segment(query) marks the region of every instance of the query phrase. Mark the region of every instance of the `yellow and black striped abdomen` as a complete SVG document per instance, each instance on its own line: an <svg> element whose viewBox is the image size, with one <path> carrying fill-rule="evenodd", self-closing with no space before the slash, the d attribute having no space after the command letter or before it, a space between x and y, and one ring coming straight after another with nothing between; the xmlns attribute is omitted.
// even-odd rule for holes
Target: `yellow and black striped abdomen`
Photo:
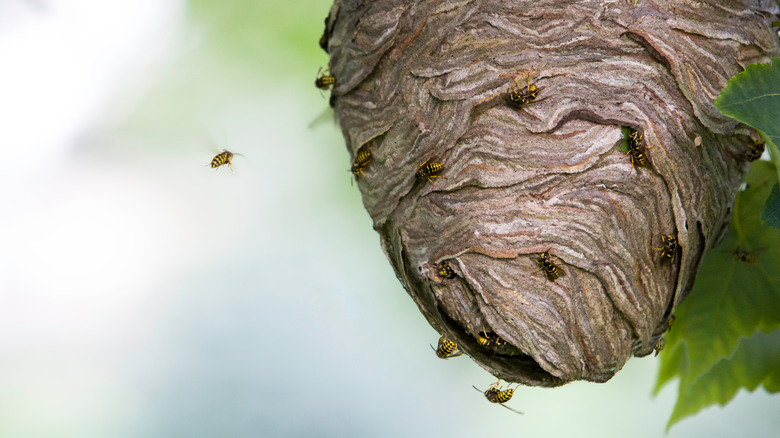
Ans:
<svg viewBox="0 0 780 438"><path fill-rule="evenodd" d="M498 335L494 333L492 334L487 333L483 330L477 337L477 342L481 347L492 349L501 347L506 345L506 341L505 341Z"/></svg>
<svg viewBox="0 0 780 438"><path fill-rule="evenodd" d="M477 344L483 347L488 348L492 347L491 340L485 336L481 333L477 336Z"/></svg>
<svg viewBox="0 0 780 438"><path fill-rule="evenodd" d="M514 389L509 389L501 391L496 395L496 401L493 402L497 403L504 403L508 401L512 398Z"/></svg>
<svg viewBox="0 0 780 438"><path fill-rule="evenodd" d="M485 391L485 396L490 402L495 403L504 403L508 401L512 398L514 389L507 389L502 391L495 387L492 387Z"/></svg>
<svg viewBox="0 0 780 438"><path fill-rule="evenodd" d="M628 128L627 146L628 150L627 154L631 156L632 165L643 167L647 166L648 160L643 145L643 134L637 131L632 128Z"/></svg>
<svg viewBox="0 0 780 438"><path fill-rule="evenodd" d="M499 386L500 384L500 379L499 382L493 384L484 392L484 396L492 403L496 403L503 407L516 413L522 415L523 413L507 406L504 403L508 402L513 396L514 389L507 388L506 390L501 390ZM479 389L474 386L475 389L481 392Z"/></svg>
<svg viewBox="0 0 780 438"><path fill-rule="evenodd" d="M553 281L560 277L562 274L559 268L552 262L552 257L548 251L544 251L535 262L540 266L540 268L545 274L545 275L548 280Z"/></svg>
<svg viewBox="0 0 780 438"><path fill-rule="evenodd" d="M372 161L372 157L370 151L363 146L358 151L353 162L352 166L351 171L356 178L360 175L363 175L363 169Z"/></svg>
<svg viewBox="0 0 780 438"><path fill-rule="evenodd" d="M416 177L419 179L427 179L432 182L432 178L445 178L439 174L445 169L442 163L432 162L432 156L425 163L421 164L416 173Z"/></svg>
<svg viewBox="0 0 780 438"><path fill-rule="evenodd" d="M656 343L655 343L653 348L655 352L654 356L656 356L664 349L665 345L665 340L662 336L661 339L660 337Z"/></svg>
<svg viewBox="0 0 780 438"><path fill-rule="evenodd" d="M647 158L644 152L639 149L641 148L637 147L629 150L631 156L632 164L639 166L645 167L647 164Z"/></svg>
<svg viewBox="0 0 780 438"><path fill-rule="evenodd" d="M315 83L316 87L320 89L326 90L330 88L336 81L336 77L325 74L315 79Z"/></svg>
<svg viewBox="0 0 780 438"><path fill-rule="evenodd" d="M234 154L226 150L216 155L212 160L210 164L211 168L217 168L225 164L230 166L232 162L232 158Z"/></svg>
<svg viewBox="0 0 780 438"><path fill-rule="evenodd" d="M438 345L436 352L437 357L442 359L446 359L458 356L462 354L458 347L454 342L450 340L443 334L442 334L439 340Z"/></svg>
<svg viewBox="0 0 780 438"><path fill-rule="evenodd" d="M549 266L545 266L544 265L543 270L547 278L551 281L553 281L560 277L561 275L560 269L556 266L555 266L551 264Z"/></svg>

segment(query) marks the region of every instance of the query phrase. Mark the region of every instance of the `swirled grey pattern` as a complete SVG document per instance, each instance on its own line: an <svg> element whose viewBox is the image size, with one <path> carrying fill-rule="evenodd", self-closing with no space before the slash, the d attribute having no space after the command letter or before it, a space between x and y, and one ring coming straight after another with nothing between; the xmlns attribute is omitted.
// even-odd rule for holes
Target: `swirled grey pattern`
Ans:
<svg viewBox="0 0 780 438"><path fill-rule="evenodd" d="M640 1L462 1L336 0L328 20L330 71L337 79L333 92L337 117L352 157L364 145L374 158L358 179L363 200L397 275L426 318L484 368L503 379L538 386L557 386L573 380L607 381L631 357L649 354L675 308L690 289L703 252L717 243L725 231L736 191L749 165L744 156L746 137L735 122L721 115L711 104L729 78L753 62L764 62L780 53L771 22L777 19L777 3L770 0ZM643 133L648 166L635 168L627 154L617 149L623 140L622 126ZM518 111L503 100L515 80L519 86L538 85L538 99ZM675 258L664 263L657 250L663 234L676 235L682 248ZM540 270L535 259L548 248L563 276L551 282ZM419 165L428 159L443 164L442 178L427 180L414 177ZM509 344L493 350L478 346L476 336L483 330L498 334ZM445 280L437 275L437 264L447 261L457 277Z"/></svg>

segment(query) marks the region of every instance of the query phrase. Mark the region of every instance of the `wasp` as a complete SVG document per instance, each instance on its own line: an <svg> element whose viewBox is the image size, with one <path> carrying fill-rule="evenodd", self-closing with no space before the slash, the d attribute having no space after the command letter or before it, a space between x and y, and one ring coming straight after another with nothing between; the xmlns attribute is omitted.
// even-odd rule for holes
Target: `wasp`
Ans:
<svg viewBox="0 0 780 438"><path fill-rule="evenodd" d="M445 169L442 163L432 162L434 156L432 156L424 162L420 164L416 172L416 179L426 179L433 184L432 178L442 178L447 179L439 174Z"/></svg>
<svg viewBox="0 0 780 438"><path fill-rule="evenodd" d="M496 334L490 334L484 329L478 334L477 339L477 343L481 346L485 348L492 349L498 348L506 345L506 341Z"/></svg>
<svg viewBox="0 0 780 438"><path fill-rule="evenodd" d="M243 156L238 153L233 153L227 150L223 149L223 151L215 156L212 160L210 164L210 168L217 168L223 165L227 164L232 172L232 159L234 155Z"/></svg>
<svg viewBox="0 0 780 438"><path fill-rule="evenodd" d="M658 341L654 344L653 348L655 352L654 356L656 356L664 349L665 345L665 339L662 337L658 339Z"/></svg>
<svg viewBox="0 0 780 438"><path fill-rule="evenodd" d="M325 24L325 28L324 29L323 34L320 39L319 42L320 47L327 53L329 52L328 47L329 38L328 29L328 21L330 17L330 13L324 20Z"/></svg>
<svg viewBox="0 0 780 438"><path fill-rule="evenodd" d="M369 150L368 150L364 144L357 152L351 168L351 171L356 178L360 175L364 175L363 170L372 160L372 156Z"/></svg>
<svg viewBox="0 0 780 438"><path fill-rule="evenodd" d="M671 315L667 323L667 326L666 331L670 331L675 322L675 318L676 319L674 315Z"/></svg>
<svg viewBox="0 0 780 438"><path fill-rule="evenodd" d="M442 334L438 342L438 346L435 350L436 356L442 359L447 359L459 356L464 353L462 353L456 343L448 339L445 334Z"/></svg>
<svg viewBox="0 0 780 438"><path fill-rule="evenodd" d="M632 164L635 166L645 167L648 163L647 156L643 149L643 134L631 128L628 128L629 133L627 139L627 143L628 151L625 155L631 155Z"/></svg>
<svg viewBox="0 0 780 438"><path fill-rule="evenodd" d="M327 29L326 29L320 39L319 42L320 47L327 53L328 53L328 44Z"/></svg>
<svg viewBox="0 0 780 438"><path fill-rule="evenodd" d="M749 264L754 264L757 262L757 258L755 254L744 249L738 246L732 253L733 257L738 261Z"/></svg>
<svg viewBox="0 0 780 438"><path fill-rule="evenodd" d="M657 248L653 248L660 251L660 258L662 259L666 258L671 259L675 256L679 249L679 245L677 240L675 236L669 235L662 235L663 247Z"/></svg>
<svg viewBox="0 0 780 438"><path fill-rule="evenodd" d="M550 253L548 248L548 250L542 253L535 261L539 265L540 269L544 272L547 279L553 281L560 277L562 274L561 270L556 266L552 260L553 258Z"/></svg>
<svg viewBox="0 0 780 438"><path fill-rule="evenodd" d="M323 74L315 79L315 86L322 90L326 90L330 89L330 87L336 83L336 78L328 74L326 70ZM322 71L321 67L317 74L318 74Z"/></svg>
<svg viewBox="0 0 780 438"><path fill-rule="evenodd" d="M757 139L759 140L751 139L751 143L748 143L748 151L745 152L745 158L750 161L754 161L758 159L762 156L765 149L765 144L762 138Z"/></svg>
<svg viewBox="0 0 780 438"><path fill-rule="evenodd" d="M455 274L453 270L447 263L443 262L442 262L438 264L438 275L443 278L448 279L454 278Z"/></svg>
<svg viewBox="0 0 780 438"><path fill-rule="evenodd" d="M511 85L505 97L506 103L517 109L521 109L526 105L531 103L536 99L539 89L535 84L530 84L530 77L529 75L527 84L524 88L520 86L516 79L513 79L515 85Z"/></svg>
<svg viewBox="0 0 780 438"><path fill-rule="evenodd" d="M499 387L500 383L500 378L496 383L492 384L484 393L485 397L492 403L496 403L522 416L523 412L518 411L507 406L503 404L507 402L513 397L514 389L507 387L507 389L503 390ZM473 386L476 390L482 393L484 392Z"/></svg>
<svg viewBox="0 0 780 438"><path fill-rule="evenodd" d="M324 50L327 54L328 52L328 42L329 40L327 32L327 27L326 27L319 41L319 44L323 51Z"/></svg>

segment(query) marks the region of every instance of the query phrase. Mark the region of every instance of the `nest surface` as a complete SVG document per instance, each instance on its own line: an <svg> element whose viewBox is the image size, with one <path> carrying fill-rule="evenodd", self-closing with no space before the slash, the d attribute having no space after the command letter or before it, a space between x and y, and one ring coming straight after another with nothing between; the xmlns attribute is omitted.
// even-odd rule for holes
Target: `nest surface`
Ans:
<svg viewBox="0 0 780 438"><path fill-rule="evenodd" d="M716 244L725 232L736 191L749 165L747 135L711 105L728 79L753 62L764 62L780 53L770 22L776 20L777 3L773 1L571 1L460 1L336 0L325 26L331 73L336 79L332 101L351 155L368 150L372 158L357 178L364 202L396 274L429 322L487 370L505 380L540 386L556 386L574 380L607 381L630 357L650 354L675 308L690 289L704 250ZM640 167L621 147L627 127L641 134L646 164ZM507 94L537 86L537 98L520 108L507 103ZM675 236L681 249L671 258L658 257L663 235ZM547 250L562 275L553 281L539 265L539 256ZM482 331L507 341L499 348L485 348L476 341ZM441 164L440 177L421 178L416 174L424 162ZM438 268L443 261L453 269L454 278L441 277Z"/></svg>

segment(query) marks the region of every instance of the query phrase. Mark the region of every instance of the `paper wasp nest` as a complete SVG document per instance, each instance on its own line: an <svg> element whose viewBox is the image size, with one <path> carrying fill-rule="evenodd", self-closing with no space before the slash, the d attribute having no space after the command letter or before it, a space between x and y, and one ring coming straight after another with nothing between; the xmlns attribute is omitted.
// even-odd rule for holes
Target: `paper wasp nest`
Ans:
<svg viewBox="0 0 780 438"><path fill-rule="evenodd" d="M691 288L703 252L716 244L725 232L736 191L749 165L747 136L711 104L727 81L749 63L766 61L780 52L771 24L776 19L776 0L587 1L336 0L326 21L325 46L330 54L330 74L336 78L333 94L336 115L353 158L361 147L372 155L357 178L364 202L397 275L428 321L488 371L506 380L539 386L557 386L573 380L607 381L632 356L646 356L665 329L670 315ZM634 165L631 156L618 149L625 137L620 128L632 128L642 135L646 166ZM526 89L537 86L536 100L518 109L506 102L510 87ZM562 276L552 282L538 266L539 255L549 249ZM676 236L680 249L671 260L658 257L663 235ZM483 331L500 336L507 344L491 350L480 346L475 339ZM438 178L416 178L420 164L427 161L443 165ZM440 261L452 267L454 278L444 278L437 273Z"/></svg>

